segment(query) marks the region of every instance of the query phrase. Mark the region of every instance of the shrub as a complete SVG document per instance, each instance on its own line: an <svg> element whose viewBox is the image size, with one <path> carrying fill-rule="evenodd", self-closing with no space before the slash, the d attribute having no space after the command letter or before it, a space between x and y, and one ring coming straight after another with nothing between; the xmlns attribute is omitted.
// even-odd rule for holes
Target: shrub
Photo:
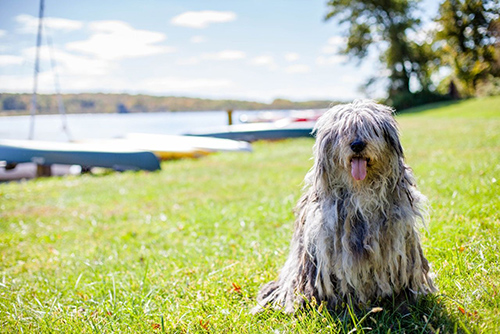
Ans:
<svg viewBox="0 0 500 334"><path fill-rule="evenodd" d="M416 93L404 93L398 94L388 99L385 103L392 106L394 108L399 111L410 108L418 106L425 104L443 101L451 100L452 98L448 95L444 95L429 91L421 91Z"/></svg>
<svg viewBox="0 0 500 334"><path fill-rule="evenodd" d="M489 78L485 80L478 83L476 90L476 95L480 97L500 95L500 78L491 76Z"/></svg>
<svg viewBox="0 0 500 334"><path fill-rule="evenodd" d="M3 110L7 111L18 110L26 110L26 104L17 96L7 96L2 102L2 106Z"/></svg>

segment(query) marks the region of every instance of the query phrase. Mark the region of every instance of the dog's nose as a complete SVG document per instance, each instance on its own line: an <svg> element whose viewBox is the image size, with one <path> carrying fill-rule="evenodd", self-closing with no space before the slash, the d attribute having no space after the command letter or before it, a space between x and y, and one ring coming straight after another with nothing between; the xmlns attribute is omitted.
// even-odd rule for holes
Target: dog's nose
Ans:
<svg viewBox="0 0 500 334"><path fill-rule="evenodd" d="M353 152L358 153L360 153L366 147L366 143L360 140L356 140L350 144L350 146Z"/></svg>

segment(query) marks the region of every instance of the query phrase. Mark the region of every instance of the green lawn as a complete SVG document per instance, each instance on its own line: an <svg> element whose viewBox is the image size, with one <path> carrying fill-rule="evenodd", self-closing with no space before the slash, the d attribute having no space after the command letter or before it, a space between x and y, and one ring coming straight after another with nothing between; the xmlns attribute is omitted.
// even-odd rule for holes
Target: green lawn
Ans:
<svg viewBox="0 0 500 334"><path fill-rule="evenodd" d="M496 332L500 325L500 97L486 99L440 105L435 109L419 110L399 116L408 163L414 168L421 191L429 197L432 209L428 231L423 231L424 249L433 266L440 292L419 302L409 315L403 316L386 304L379 313L356 314L347 308L335 314L308 310L292 317L270 312L255 317L249 314L259 287L276 276L286 258L293 225L292 209L300 195L303 177L311 165L312 138L255 144L253 154L218 154L195 161L189 160L163 163L161 173L119 173L43 179L19 183L0 184L0 326L2 332L59 332L66 333L97 332L195 332L256 333L325 332L340 333L365 332L396 333Z"/></svg>

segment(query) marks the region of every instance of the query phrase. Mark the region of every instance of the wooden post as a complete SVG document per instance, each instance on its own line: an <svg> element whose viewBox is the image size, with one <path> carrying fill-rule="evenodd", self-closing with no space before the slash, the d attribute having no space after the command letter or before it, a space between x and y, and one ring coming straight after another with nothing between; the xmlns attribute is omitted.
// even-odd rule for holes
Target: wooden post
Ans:
<svg viewBox="0 0 500 334"><path fill-rule="evenodd" d="M228 125L232 125L233 124L232 115L233 111L232 109L228 109L227 111L228 117Z"/></svg>
<svg viewBox="0 0 500 334"><path fill-rule="evenodd" d="M51 169L51 165L45 165L37 164L37 168L36 175L38 177L48 177L52 175Z"/></svg>

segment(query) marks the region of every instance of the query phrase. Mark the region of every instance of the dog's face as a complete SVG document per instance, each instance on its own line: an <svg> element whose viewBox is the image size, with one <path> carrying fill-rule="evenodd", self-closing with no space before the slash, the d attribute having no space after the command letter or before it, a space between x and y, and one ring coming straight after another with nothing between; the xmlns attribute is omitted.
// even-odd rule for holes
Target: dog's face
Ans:
<svg viewBox="0 0 500 334"><path fill-rule="evenodd" d="M355 185L368 184L395 172L391 169L399 169L403 158L403 152L399 137L397 124L392 115L392 111L389 107L370 101L357 101L351 104L339 105L329 110L319 119L315 129L316 133L315 156L315 168L318 177L328 184L337 183L340 176L342 182L349 182Z"/></svg>

